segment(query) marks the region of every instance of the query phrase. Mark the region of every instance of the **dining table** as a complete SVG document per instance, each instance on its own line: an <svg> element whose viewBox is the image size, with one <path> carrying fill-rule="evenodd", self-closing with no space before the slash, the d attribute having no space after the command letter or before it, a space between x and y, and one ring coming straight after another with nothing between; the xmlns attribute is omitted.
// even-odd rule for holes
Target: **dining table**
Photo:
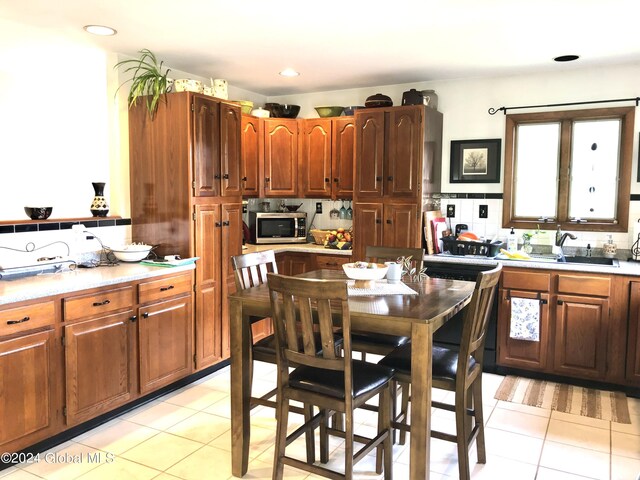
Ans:
<svg viewBox="0 0 640 480"><path fill-rule="evenodd" d="M410 438L410 476L412 480L430 478L430 445L433 333L470 302L476 282L426 277L404 282L415 294L382 294L349 296L348 303L352 330L407 336L412 343L411 358L411 384L412 392ZM231 364L231 425L232 475L241 477L247 474L250 438L251 351L250 316L269 317L271 313L268 285L264 284L229 294ZM316 270L298 275L298 277L329 280L348 279L341 270Z"/></svg>

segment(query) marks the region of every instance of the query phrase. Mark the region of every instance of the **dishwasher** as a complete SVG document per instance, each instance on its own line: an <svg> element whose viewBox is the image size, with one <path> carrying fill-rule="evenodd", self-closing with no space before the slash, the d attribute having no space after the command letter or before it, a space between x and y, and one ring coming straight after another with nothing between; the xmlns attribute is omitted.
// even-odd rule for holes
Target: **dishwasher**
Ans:
<svg viewBox="0 0 640 480"><path fill-rule="evenodd" d="M493 269L496 265L488 264L473 264L461 262L457 263L425 260L423 264L429 277L469 281L475 282L479 272ZM498 299L499 295L496 290L493 301L485 343L483 370L486 372L495 373L497 368L496 364ZM434 333L434 344L445 347L458 350L462 333L464 309L457 313ZM486 255L482 258L487 259Z"/></svg>

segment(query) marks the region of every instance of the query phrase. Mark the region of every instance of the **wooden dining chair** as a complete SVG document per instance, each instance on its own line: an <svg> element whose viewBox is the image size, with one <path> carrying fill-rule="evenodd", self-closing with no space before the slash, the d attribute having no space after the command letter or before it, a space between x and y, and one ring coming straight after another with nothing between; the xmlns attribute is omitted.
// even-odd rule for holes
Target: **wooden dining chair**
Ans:
<svg viewBox="0 0 640 480"><path fill-rule="evenodd" d="M405 336L400 336L384 334L380 334L372 332L360 332L354 331L352 334L352 347L353 351L360 352L362 360L366 360L366 353L381 355L386 355L396 348L407 343L409 339ZM419 248L404 248L371 246L367 246L365 252L366 261L382 263L386 261L395 261L401 257L412 257L412 265L419 271L422 267L424 254L424 250Z"/></svg>
<svg viewBox="0 0 640 480"><path fill-rule="evenodd" d="M234 271L236 287L238 291L264 284L267 280L267 273L278 273L274 250L261 251L232 257L232 263ZM250 378L253 379L253 366L255 360L276 365L276 344L275 335L271 334L253 344L253 332L250 327L250 335L252 347L250 365ZM259 397L250 396L250 408L252 409L259 405L276 408L276 403L273 399L276 393L275 388ZM342 336L336 332L334 342L339 352L342 347ZM252 324L265 319L262 317L250 317L248 321ZM302 414L303 412L300 408L292 407L292 411ZM315 334L319 339L319 333ZM321 350L316 353L320 354Z"/></svg>
<svg viewBox="0 0 640 480"><path fill-rule="evenodd" d="M455 392L455 403L451 404L433 401L433 407L455 412L456 424L456 433L452 434L435 431L431 432L432 437L457 443L459 471L459 479L466 480L470 479L469 449L476 440L478 463L486 463L486 457L482 403L482 369L485 338L496 288L502 268L499 264L495 269L479 273L470 303L465 307L462 336L459 352L443 347L433 346L432 369L433 387ZM402 403L400 411L393 420L393 426L401 431L399 443L404 444L406 432L410 429L407 420L410 397L409 390L411 379L411 343L396 349L381 360L380 364L394 369L394 382L400 383L402 394Z"/></svg>
<svg viewBox="0 0 640 480"><path fill-rule="evenodd" d="M378 474L384 468L384 479L392 479L390 381L393 374L392 369L379 365L351 359L350 322L346 282L289 277L267 273L278 355L277 424L273 479L282 479L285 464L323 477L352 479L353 465L374 449L378 448L379 462L376 468ZM354 410L379 394L378 429L373 439L354 434ZM316 428L320 428L320 463L325 464L329 461L328 434L345 438L345 457L344 474L329 469L324 466L315 464L315 442L313 433ZM301 402L305 407L305 423L287 436L289 401ZM303 433L307 435L307 462L286 455L286 446ZM340 328L344 337L344 356L337 355L334 340L334 327ZM343 413L345 417L344 429L329 428L328 419L337 413ZM354 442L364 443L363 447L354 453ZM315 334L314 324L318 325L320 345ZM314 405L320 410L314 415ZM322 355L315 354L321 349Z"/></svg>

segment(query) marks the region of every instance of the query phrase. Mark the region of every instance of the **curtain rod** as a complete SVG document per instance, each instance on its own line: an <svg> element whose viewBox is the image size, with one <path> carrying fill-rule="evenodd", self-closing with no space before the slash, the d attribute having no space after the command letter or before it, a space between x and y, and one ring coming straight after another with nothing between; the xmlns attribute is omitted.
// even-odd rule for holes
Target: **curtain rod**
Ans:
<svg viewBox="0 0 640 480"><path fill-rule="evenodd" d="M640 101L640 97L636 97L634 98L616 99L578 102L560 103L555 104L537 105L522 106L510 107L502 107L495 109L489 107L488 114L493 115L502 110L506 116L507 110L520 109L537 108L554 107L567 106L582 105L591 104L606 103L621 102L634 101L637 108Z"/></svg>

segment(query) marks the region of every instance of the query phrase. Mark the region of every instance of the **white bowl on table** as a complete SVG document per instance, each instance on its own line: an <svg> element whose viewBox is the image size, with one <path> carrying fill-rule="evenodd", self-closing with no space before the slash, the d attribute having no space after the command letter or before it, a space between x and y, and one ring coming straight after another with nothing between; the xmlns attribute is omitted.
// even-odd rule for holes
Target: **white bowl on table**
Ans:
<svg viewBox="0 0 640 480"><path fill-rule="evenodd" d="M353 263L347 263L342 265L345 274L351 279L355 280L355 288L372 288L376 280L380 280L384 278L389 267L384 264L380 263L371 263L368 265L375 265L375 268L364 268L356 267L356 264L361 263L368 263L366 262L357 262Z"/></svg>

